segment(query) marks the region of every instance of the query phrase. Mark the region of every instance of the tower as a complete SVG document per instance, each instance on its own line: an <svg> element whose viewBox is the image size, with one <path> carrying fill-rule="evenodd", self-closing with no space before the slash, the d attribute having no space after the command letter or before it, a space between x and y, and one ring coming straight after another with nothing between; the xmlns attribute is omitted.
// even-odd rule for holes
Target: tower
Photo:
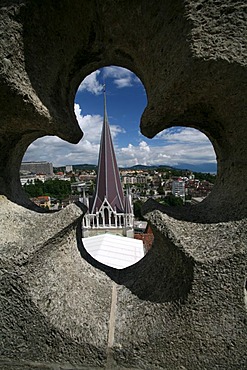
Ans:
<svg viewBox="0 0 247 370"><path fill-rule="evenodd" d="M124 195L122 187L113 144L108 120L106 102L106 92L104 87L104 115L98 163L98 169L95 194L91 198L85 199L84 203L88 206L88 212L84 217L82 227L83 233L83 237L92 236L104 233L108 231L115 234L119 234L130 237L134 236L133 225L134 220L133 209L131 202L131 196L127 193L125 197Z"/></svg>

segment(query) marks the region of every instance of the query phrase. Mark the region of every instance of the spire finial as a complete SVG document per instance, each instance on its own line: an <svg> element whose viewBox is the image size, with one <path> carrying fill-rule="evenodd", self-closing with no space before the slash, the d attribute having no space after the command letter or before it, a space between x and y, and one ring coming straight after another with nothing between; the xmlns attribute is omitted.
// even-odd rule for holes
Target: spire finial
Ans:
<svg viewBox="0 0 247 370"><path fill-rule="evenodd" d="M103 86L104 100L104 120L108 120L107 114L106 99L106 85L104 82Z"/></svg>

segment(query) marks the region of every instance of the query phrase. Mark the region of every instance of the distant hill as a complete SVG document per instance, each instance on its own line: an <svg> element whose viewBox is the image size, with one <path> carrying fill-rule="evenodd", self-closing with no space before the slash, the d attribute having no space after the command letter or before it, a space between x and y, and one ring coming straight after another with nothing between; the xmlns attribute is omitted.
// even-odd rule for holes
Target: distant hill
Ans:
<svg viewBox="0 0 247 370"><path fill-rule="evenodd" d="M120 167L120 169L138 170L152 170L161 168L170 169L175 169L175 167L173 167L166 165L157 165L159 166L153 165L133 165L135 166L127 167Z"/></svg>
<svg viewBox="0 0 247 370"><path fill-rule="evenodd" d="M72 166L74 167L72 168L76 169L81 170L79 169L84 170L90 170L95 169L93 170L97 169L98 166L93 164L77 164Z"/></svg>
<svg viewBox="0 0 247 370"><path fill-rule="evenodd" d="M215 163L202 163L197 165L193 165L188 163L180 163L182 164L172 166L164 165L153 166L155 165L148 166L142 165L137 165L130 167L128 167L128 169L133 170L148 170L164 168L165 169L178 170L188 170L193 172L212 173L216 173L217 171L217 164Z"/></svg>
<svg viewBox="0 0 247 370"><path fill-rule="evenodd" d="M129 167L122 167L123 169L138 170L148 170L157 168L157 166L149 166L143 165L139 164L141 165L136 165Z"/></svg>
<svg viewBox="0 0 247 370"><path fill-rule="evenodd" d="M187 169L192 171L193 172L210 173L217 173L217 164L215 163L203 163L196 165L194 165L186 163L182 163L177 166L174 166L174 168L179 169Z"/></svg>
<svg viewBox="0 0 247 370"><path fill-rule="evenodd" d="M139 170L150 170L159 169L164 168L162 169L181 170L189 170L193 172L212 173L216 173L217 171L217 164L215 163L204 163L196 165L194 165L186 163L185 163L180 164L175 166L161 165L156 166L154 165L146 166L148 165L136 165L129 167L120 167L120 169ZM74 170L97 170L97 165L91 164L77 164L73 165ZM54 167L54 172L61 171L65 171L66 166L62 166L58 167Z"/></svg>
<svg viewBox="0 0 247 370"><path fill-rule="evenodd" d="M76 165L72 165L74 170L95 170L97 169L97 165L91 164L74 164ZM62 166L56 167L55 166L53 167L55 172L61 171L65 171L66 166Z"/></svg>

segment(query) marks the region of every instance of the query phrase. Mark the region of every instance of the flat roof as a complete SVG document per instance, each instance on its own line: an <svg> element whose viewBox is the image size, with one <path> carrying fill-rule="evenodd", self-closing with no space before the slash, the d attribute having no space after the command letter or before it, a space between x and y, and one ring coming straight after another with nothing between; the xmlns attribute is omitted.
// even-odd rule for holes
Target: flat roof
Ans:
<svg viewBox="0 0 247 370"><path fill-rule="evenodd" d="M103 234L91 237L83 238L82 239L83 244L88 253L95 259L100 262L106 265L119 269L125 268L134 264L144 257L144 250L142 241L131 238L115 235L108 233Z"/></svg>

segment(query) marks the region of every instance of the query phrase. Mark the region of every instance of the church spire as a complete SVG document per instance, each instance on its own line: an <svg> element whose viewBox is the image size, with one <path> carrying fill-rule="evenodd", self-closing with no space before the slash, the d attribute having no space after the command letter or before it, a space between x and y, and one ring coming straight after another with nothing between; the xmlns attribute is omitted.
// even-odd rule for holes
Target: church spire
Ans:
<svg viewBox="0 0 247 370"><path fill-rule="evenodd" d="M104 86L104 115L102 132L101 137L98 167L97 181L96 186L96 191L93 200L92 204L91 213L95 213L98 209L99 210L102 204L106 199L112 208L118 212L124 212L124 197L122 187L121 185L119 172L117 164L113 145L110 130L107 113L106 100L106 95L105 84Z"/></svg>

